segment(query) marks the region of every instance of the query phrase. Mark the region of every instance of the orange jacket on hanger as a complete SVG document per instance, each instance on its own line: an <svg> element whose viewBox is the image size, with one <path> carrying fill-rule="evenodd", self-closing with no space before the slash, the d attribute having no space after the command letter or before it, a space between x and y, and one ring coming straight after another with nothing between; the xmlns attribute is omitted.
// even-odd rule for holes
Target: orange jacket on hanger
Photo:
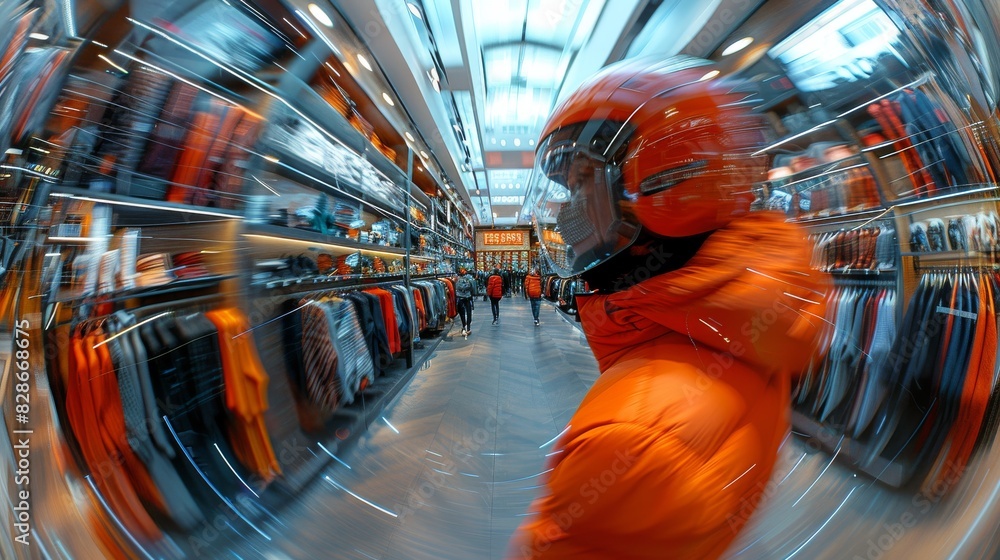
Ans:
<svg viewBox="0 0 1000 560"><path fill-rule="evenodd" d="M802 230L772 212L741 217L710 236L686 266L610 295L578 295L579 316L602 373L577 410L551 456L543 494L531 507L536 513L516 532L508 557L559 560L711 559L720 556L749 518L771 474L779 445L789 430L790 378L808 363L821 322L826 278L809 268L810 251Z"/></svg>
<svg viewBox="0 0 1000 560"><path fill-rule="evenodd" d="M386 290L381 288L373 288L363 290L379 298L379 305L383 318L389 343L391 353L395 354L402 351L402 341L396 318L392 294Z"/></svg>
<svg viewBox="0 0 1000 560"><path fill-rule="evenodd" d="M217 327L224 380L226 407L232 414L228 428L230 443L240 462L267 483L282 471L274 452L262 415L268 409L267 396L269 378L262 365L253 340L249 320L236 309L220 309L207 312L206 317Z"/></svg>
<svg viewBox="0 0 1000 560"><path fill-rule="evenodd" d="M102 347L93 348L105 339L102 335L94 334L82 335L74 334L70 341L66 408L69 422L97 490L128 532L141 540L159 540L162 534L139 499L134 485L137 480L142 484L148 481L148 473L128 447L124 432L124 418L114 370L110 363L110 356L103 356ZM142 489L154 507L162 507L162 499L150 481ZM127 473L133 469L131 480Z"/></svg>
<svg viewBox="0 0 1000 560"><path fill-rule="evenodd" d="M448 318L454 318L457 314L457 304L455 294L454 280L448 278L442 278L441 280L447 291L447 314Z"/></svg>

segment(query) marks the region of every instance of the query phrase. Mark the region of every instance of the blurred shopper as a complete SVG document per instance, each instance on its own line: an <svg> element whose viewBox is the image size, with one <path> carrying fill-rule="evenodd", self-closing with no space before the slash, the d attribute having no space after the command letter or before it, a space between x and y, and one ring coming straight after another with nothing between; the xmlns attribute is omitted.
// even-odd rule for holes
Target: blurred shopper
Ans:
<svg viewBox="0 0 1000 560"><path fill-rule="evenodd" d="M490 299L493 318L492 324L496 326L499 322L499 303L504 295L504 283L498 267L487 280L487 295Z"/></svg>
<svg viewBox="0 0 1000 560"><path fill-rule="evenodd" d="M457 303L457 310L461 320L462 326L462 336L467 337L471 332L472 313L474 305L473 301L476 291L476 281L464 267L459 269L459 277L455 283L455 291Z"/></svg>
<svg viewBox="0 0 1000 560"><path fill-rule="evenodd" d="M534 324L537 328L540 325L539 316L542 292L541 285L541 278L537 268L533 268L531 272L524 278L524 290L526 295L530 301L531 309L534 320Z"/></svg>
<svg viewBox="0 0 1000 560"><path fill-rule="evenodd" d="M531 193L535 216L555 216L564 246L547 248L556 272L565 278L580 273L595 293L577 296L580 321L602 372L551 452L542 494L510 544L509 558L596 560L637 559L706 560L722 555L752 514L770 477L781 441L789 433L790 379L809 362L820 325L826 278L810 269L810 249L803 231L776 212L750 212L750 185L765 180L764 119L750 111L750 86L720 73L706 61L679 57L653 62L629 62L606 69L560 105L544 129L536 152L537 190Z"/></svg>

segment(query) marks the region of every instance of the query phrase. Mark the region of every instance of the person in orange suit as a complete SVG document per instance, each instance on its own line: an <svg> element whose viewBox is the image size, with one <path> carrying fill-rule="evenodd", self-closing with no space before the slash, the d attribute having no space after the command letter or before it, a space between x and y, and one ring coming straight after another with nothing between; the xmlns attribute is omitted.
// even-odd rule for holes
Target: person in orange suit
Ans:
<svg viewBox="0 0 1000 560"><path fill-rule="evenodd" d="M803 231L774 212L750 212L752 184L765 180L764 119L750 110L745 83L702 60L678 57L651 63L630 61L607 68L564 101L546 124L536 151L536 174L529 196L547 258L561 277L582 276L593 292L577 296L580 320L601 372L551 452L541 493L509 544L508 559L580 560L705 559L721 557L760 502L789 425L791 379L805 367L814 351L828 279L809 268L810 249Z"/></svg>

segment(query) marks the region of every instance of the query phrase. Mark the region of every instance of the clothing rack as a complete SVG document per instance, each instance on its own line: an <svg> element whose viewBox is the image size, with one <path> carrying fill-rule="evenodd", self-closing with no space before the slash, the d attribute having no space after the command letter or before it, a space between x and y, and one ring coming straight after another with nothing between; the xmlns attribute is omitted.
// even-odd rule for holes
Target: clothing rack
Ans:
<svg viewBox="0 0 1000 560"><path fill-rule="evenodd" d="M213 304L224 298L224 294L218 293L209 295L197 296L131 308L123 309L139 319L167 311L173 311L180 308L187 310L207 311L212 308ZM69 321L57 323L54 327L73 326L85 322L102 320L112 316L114 312L106 314L94 315L83 317L75 317ZM75 308L79 309L83 306Z"/></svg>
<svg viewBox="0 0 1000 560"><path fill-rule="evenodd" d="M895 287L897 283L897 278L892 274L880 274L874 273L869 275L849 276L843 276L833 275L834 283L838 285L880 286L889 287Z"/></svg>
<svg viewBox="0 0 1000 560"><path fill-rule="evenodd" d="M289 299L326 294L333 294L363 290L367 288L397 285L405 285L404 279L397 279L367 283L361 283L353 282L350 284L320 287L314 289L280 294L275 294L274 297L280 297L284 299Z"/></svg>

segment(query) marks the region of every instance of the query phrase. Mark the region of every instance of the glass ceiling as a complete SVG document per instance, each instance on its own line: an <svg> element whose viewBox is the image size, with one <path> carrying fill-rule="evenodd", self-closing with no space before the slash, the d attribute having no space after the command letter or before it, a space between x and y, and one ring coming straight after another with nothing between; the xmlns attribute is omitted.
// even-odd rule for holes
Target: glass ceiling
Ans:
<svg viewBox="0 0 1000 560"><path fill-rule="evenodd" d="M485 151L533 151L535 142L554 106L561 86L571 62L588 39L605 4L605 0L581 0L573 3L562 0L471 0L472 14L482 63L485 86L480 131ZM525 189L530 176L530 169L491 169L485 176L488 195L472 199L479 216L492 216L494 225L512 225L517 222L524 200Z"/></svg>
<svg viewBox="0 0 1000 560"><path fill-rule="evenodd" d="M482 128L483 137L489 150L530 150L554 104L556 95L571 61L593 30L597 18L604 6L606 0L584 0L577 2L562 0L472 0L473 16L483 63L486 95Z"/></svg>

